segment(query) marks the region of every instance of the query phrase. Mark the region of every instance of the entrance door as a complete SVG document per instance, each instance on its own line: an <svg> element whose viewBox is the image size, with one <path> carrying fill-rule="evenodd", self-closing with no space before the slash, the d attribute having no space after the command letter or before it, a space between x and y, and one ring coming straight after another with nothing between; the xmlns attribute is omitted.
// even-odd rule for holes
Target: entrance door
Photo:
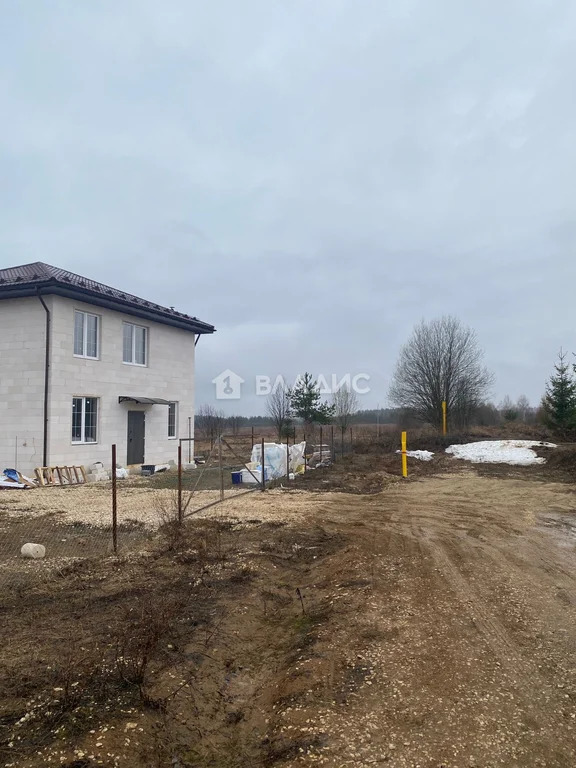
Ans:
<svg viewBox="0 0 576 768"><path fill-rule="evenodd" d="M145 449L145 413L142 411L128 411L127 460L127 465L144 463Z"/></svg>

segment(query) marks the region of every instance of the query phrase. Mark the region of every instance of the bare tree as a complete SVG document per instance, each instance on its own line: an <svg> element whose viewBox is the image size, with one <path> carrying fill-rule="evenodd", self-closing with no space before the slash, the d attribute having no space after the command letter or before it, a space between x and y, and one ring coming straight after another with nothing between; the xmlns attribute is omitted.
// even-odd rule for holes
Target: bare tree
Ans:
<svg viewBox="0 0 576 768"><path fill-rule="evenodd" d="M358 403L356 393L350 389L349 385L345 385L332 394L332 403L334 411L333 420L340 428L343 434L351 423L354 415L358 409Z"/></svg>
<svg viewBox="0 0 576 768"><path fill-rule="evenodd" d="M279 387L268 396L266 404L266 411L273 423L276 429L279 442L285 435L292 422L292 410L288 390Z"/></svg>
<svg viewBox="0 0 576 768"><path fill-rule="evenodd" d="M492 402L483 402L477 407L474 419L474 424L480 426L498 426L501 422L501 416L497 407Z"/></svg>
<svg viewBox="0 0 576 768"><path fill-rule="evenodd" d="M509 395L506 395L499 405L499 410L502 417L506 422L510 422L517 421L520 415L516 404L512 400Z"/></svg>
<svg viewBox="0 0 576 768"><path fill-rule="evenodd" d="M515 406L518 413L519 419L523 422L527 422L531 414L531 410L530 403L526 395L522 394L518 398Z"/></svg>
<svg viewBox="0 0 576 768"><path fill-rule="evenodd" d="M483 353L479 346L475 332L464 326L454 317L446 316L427 323L423 321L415 328L412 335L401 351L389 392L390 399L395 405L408 409L421 420L440 427L442 423L442 402L447 401L449 423L453 427L463 427L469 424L475 410L484 399L493 381L493 376L482 364Z"/></svg>
<svg viewBox="0 0 576 768"><path fill-rule="evenodd" d="M224 425L225 417L222 411L218 411L212 406L208 404L203 404L197 410L195 416L195 429L204 439L209 440L213 443L216 438L221 434Z"/></svg>

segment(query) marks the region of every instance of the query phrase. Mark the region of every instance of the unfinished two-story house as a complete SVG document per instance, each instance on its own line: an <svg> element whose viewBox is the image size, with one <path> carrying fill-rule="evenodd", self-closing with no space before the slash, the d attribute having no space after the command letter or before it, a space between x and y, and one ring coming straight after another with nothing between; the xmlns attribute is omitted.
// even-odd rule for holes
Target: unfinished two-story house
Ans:
<svg viewBox="0 0 576 768"><path fill-rule="evenodd" d="M112 443L117 445L117 462L127 465L156 464L176 459L178 439L193 435L195 346L201 334L214 333L214 327L192 317L58 268L39 262L0 270L0 471L11 466L30 476L37 466L85 466L88 472L97 461L110 468Z"/></svg>

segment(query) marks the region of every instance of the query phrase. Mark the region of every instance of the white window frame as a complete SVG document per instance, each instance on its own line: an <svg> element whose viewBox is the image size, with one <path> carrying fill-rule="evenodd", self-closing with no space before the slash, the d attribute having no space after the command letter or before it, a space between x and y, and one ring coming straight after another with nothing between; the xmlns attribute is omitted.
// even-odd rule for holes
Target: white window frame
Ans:
<svg viewBox="0 0 576 768"><path fill-rule="evenodd" d="M74 312L73 339L73 353L75 357L85 359L98 360L100 353L100 340L101 318L99 315L82 310L75 309ZM86 354L88 343L88 325L87 318L92 316L96 321L96 355L94 356ZM75 352L76 342L76 315L78 314L84 316L83 327L82 347L83 351L82 354Z"/></svg>
<svg viewBox="0 0 576 768"><path fill-rule="evenodd" d="M141 325L124 321L122 325L122 360L123 364L141 367L148 367L148 360L149 328ZM135 329L140 329L144 331L144 363L135 362L136 352L136 336ZM131 327L132 329L131 361L124 360L124 329L126 326Z"/></svg>
<svg viewBox="0 0 576 768"><path fill-rule="evenodd" d="M71 436L71 443L74 445L93 445L99 442L99 429L100 407L100 398L89 395L74 395L72 399L72 413L71 428L70 432ZM90 399L96 401L96 429L95 440L86 440L86 400ZM79 440L74 439L73 429L74 430L73 416L74 412L74 400L82 400L81 421L81 439Z"/></svg>
<svg viewBox="0 0 576 768"><path fill-rule="evenodd" d="M170 401L168 408L168 439L177 439L178 429L178 402L174 401ZM170 410L171 406L174 406L174 434L170 435Z"/></svg>

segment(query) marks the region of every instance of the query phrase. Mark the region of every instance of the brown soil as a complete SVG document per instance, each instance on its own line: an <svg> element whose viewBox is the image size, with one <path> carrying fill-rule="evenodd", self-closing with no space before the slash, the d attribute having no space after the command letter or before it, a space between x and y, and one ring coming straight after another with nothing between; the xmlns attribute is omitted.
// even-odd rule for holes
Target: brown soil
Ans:
<svg viewBox="0 0 576 768"><path fill-rule="evenodd" d="M445 473L455 474L472 470L483 476L509 478L540 482L546 481L574 483L576 479L576 444L561 444L556 448L534 447L536 454L546 459L545 464L526 466L513 466L505 464L475 464L454 458L444 452L444 448L454 442L454 438L445 438L434 435L418 439L413 448L433 451L434 455L430 462L408 457L408 482ZM333 466L310 471L296 479L297 487L320 491L335 491L360 494L378 493L391 484L399 481L406 482L402 477L400 454L388 451L383 444L374 441L365 445L364 451L337 458ZM482 438L468 436L458 442L472 442Z"/></svg>
<svg viewBox="0 0 576 768"><path fill-rule="evenodd" d="M351 546L339 556L340 580L333 596L333 618L320 634L313 653L300 663L312 680L324 681L324 689L311 693L306 683L287 720L295 733L330 734L324 749L304 762L336 766L353 766L386 763L396 766L573 766L576 755L576 549L576 496L565 486L481 477L472 471L389 487L383 494L370 497L343 497L340 504L329 503L316 518L328 531L346 535Z"/></svg>
<svg viewBox="0 0 576 768"><path fill-rule="evenodd" d="M527 482L533 467L520 476L490 475L443 455L429 464L413 462L409 481L398 478L398 456L372 457L348 463L346 472L355 494L294 492L248 495L254 516L239 523L224 519L192 521L183 540L171 530L145 554L80 562L33 583L12 586L0 594L2 660L0 664L0 759L17 768L121 766L186 768L321 765L337 767L382 765L457 768L498 766L568 768L576 763L576 495L566 482ZM343 476L342 466L313 472L294 488L299 489ZM360 489L385 467L384 490L362 496ZM300 516L282 519L284 499ZM278 512L277 523L269 517L272 504ZM259 508L269 515L260 523Z"/></svg>
<svg viewBox="0 0 576 768"><path fill-rule="evenodd" d="M316 623L328 615L324 591L314 589L310 583L342 543L342 537L314 525L301 533L280 523L238 525L223 519L198 521L188 525L185 539L168 534L161 547L138 557L101 562L85 560L57 572L52 578L2 594L2 660L0 664L0 756L11 766L64 765L73 768L96 766L241 765L248 759L260 766L274 760L279 746L266 721L278 696L277 683L301 642L307 642Z"/></svg>
<svg viewBox="0 0 576 768"><path fill-rule="evenodd" d="M338 459L334 465L309 471L295 479L296 487L308 490L331 491L359 494L367 494L378 493L391 484L403 481L401 459L400 454L375 451L368 453L355 453ZM408 465L409 481L449 471L457 471L470 465L456 460L450 456L439 453L430 461L423 461L412 458L407 459Z"/></svg>

